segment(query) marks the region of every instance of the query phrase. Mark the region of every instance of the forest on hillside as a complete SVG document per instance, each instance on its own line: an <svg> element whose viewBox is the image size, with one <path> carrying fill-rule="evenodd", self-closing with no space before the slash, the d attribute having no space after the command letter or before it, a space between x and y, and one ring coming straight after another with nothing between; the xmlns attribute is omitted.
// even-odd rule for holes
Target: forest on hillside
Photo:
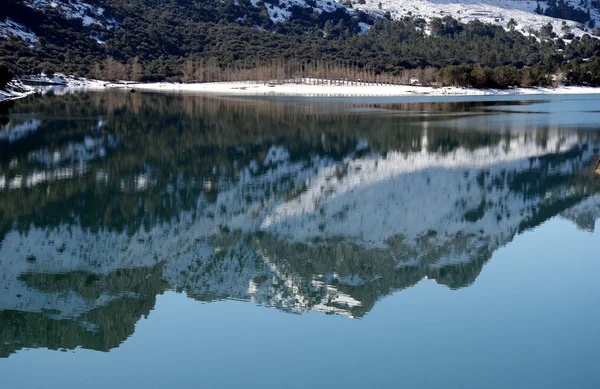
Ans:
<svg viewBox="0 0 600 389"><path fill-rule="evenodd" d="M107 8L103 16L118 23L118 27L92 25L84 26L80 20L65 18L51 9L43 12L23 6L18 0L8 0L0 14L21 22L27 19L40 40L35 45L13 37L0 41L0 62L11 72L18 74L53 73L58 71L75 76L112 80L195 82L250 80L261 82L290 81L311 78L349 82L374 82L390 84L405 84L413 80L426 84L505 88L511 86L548 86L559 83L591 85L600 85L600 40L588 35L575 38L565 23L561 31L554 31L550 24L533 36L476 21L465 24L450 17L428 21L416 17L395 21L384 18L376 20L364 12L346 13L343 8L330 12L308 14L305 8L293 9L293 21L273 24L264 8L255 7L247 0L241 0L234 6L233 2L178 0L160 5L153 0L111 1L95 0ZM361 33L359 23L373 24L367 33ZM556 8L565 4L556 1Z"/></svg>

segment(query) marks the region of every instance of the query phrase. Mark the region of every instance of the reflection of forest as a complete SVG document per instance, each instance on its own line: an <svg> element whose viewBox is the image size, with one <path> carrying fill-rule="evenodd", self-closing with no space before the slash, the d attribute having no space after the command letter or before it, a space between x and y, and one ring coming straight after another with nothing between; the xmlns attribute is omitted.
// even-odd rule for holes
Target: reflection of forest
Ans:
<svg viewBox="0 0 600 389"><path fill-rule="evenodd" d="M480 115L490 103L398 104L360 113L354 107L246 99L234 100L110 92L28 99L15 103L9 112L9 127L36 117L40 127L12 143L0 143L0 215L0 272L5 280L0 292L0 357L25 347L73 348L79 346L99 350L113 349L133 333L136 321L152 309L156 295L173 288L201 301L235 297L297 313L314 310L360 317L370 311L380 297L411 286L427 276L452 289L471 285L495 250L521 232L561 214L585 228L593 230L599 202L600 180L593 173L598 133L543 129L527 134L445 130L446 112Z"/></svg>
<svg viewBox="0 0 600 389"><path fill-rule="evenodd" d="M394 104L387 108L410 113L405 115L368 115L321 104L279 102L259 100L230 100L191 96L171 96L112 92L67 95L18 101L10 111L15 123L33 112L41 119L38 131L14 144L0 143L0 182L7 184L17 176L23 187L28 180L38 183L19 191L19 197L12 192L0 191L0 237L17 221L29 222L31 217L46 225L65 221L64 210L59 204L70 198L80 206L79 217L82 224L93 227L99 218L110 228L138 227L142 216L135 209L140 199L158 220L167 219L180 208L191 208L200 192L212 197L221 176L231 179L253 160L263 161L271 146L275 144L288 150L292 161L309 160L318 156L339 160L354 152L358 143L365 140L371 151L385 153L390 150L405 152L422 150L423 125L445 117L432 119L430 112L476 111L492 103L440 103ZM446 130L442 127L428 128L428 151L449 152L459 147L470 149L495 144L508 135L488 132ZM70 160L53 162L52 155L67 154L78 145L84 145L89 138L105 146L107 156L103 161L96 153L88 152L96 160L86 161L82 152L71 156ZM535 142L543 146L550 134L548 130L535 133ZM175 185L177 194L176 200L164 192L169 185ZM47 180L34 180L44 173ZM423 112L415 116L409 112Z"/></svg>
<svg viewBox="0 0 600 389"><path fill-rule="evenodd" d="M134 332L135 325L142 316L147 316L154 307L156 296L164 291L166 286L161 279L160 265L151 268L119 269L105 276L76 272L65 274L23 274L21 278L29 287L50 293L64 293L70 290L89 300L99 299L103 295L110 294L111 298L107 304L96 306L76 318L56 318L60 313L60 306L55 309L46 309L39 312L28 312L13 310L0 311L1 324L0 331L0 358L5 357L22 348L41 347L52 349L72 349L79 347L102 351L107 351L116 347Z"/></svg>

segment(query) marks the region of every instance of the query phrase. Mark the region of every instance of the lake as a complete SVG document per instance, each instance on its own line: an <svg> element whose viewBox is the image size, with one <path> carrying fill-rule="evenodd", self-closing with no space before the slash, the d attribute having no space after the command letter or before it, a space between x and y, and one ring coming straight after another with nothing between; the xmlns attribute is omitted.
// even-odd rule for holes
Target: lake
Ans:
<svg viewBox="0 0 600 389"><path fill-rule="evenodd" d="M600 154L600 96L357 98L236 98L120 92L65 93L60 90L0 106L0 374L4 388L597 388L600 377L600 282L600 175L595 164Z"/></svg>

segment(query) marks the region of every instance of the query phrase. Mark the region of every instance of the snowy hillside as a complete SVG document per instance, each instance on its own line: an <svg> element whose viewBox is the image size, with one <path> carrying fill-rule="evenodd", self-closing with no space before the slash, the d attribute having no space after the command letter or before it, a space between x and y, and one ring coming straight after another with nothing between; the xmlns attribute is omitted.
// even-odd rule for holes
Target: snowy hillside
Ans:
<svg viewBox="0 0 600 389"><path fill-rule="evenodd" d="M98 28L110 29L118 26L118 23L112 18L104 16L105 8L90 4L81 0L74 1L64 0L21 0L20 3L33 10L44 12L51 10L56 12L63 17L69 20L80 20L84 27L94 26ZM39 38L32 30L32 25L28 24L26 19L20 23L13 20L9 17L0 20L0 38L6 38L10 36L14 36L32 44L39 44Z"/></svg>
<svg viewBox="0 0 600 389"><path fill-rule="evenodd" d="M537 14L535 10L539 3L531 0L364 0L365 4L354 4L357 9L373 12L374 11L389 12L393 19L399 19L407 16L416 17L421 17L429 21L433 18L442 18L446 16L450 16L464 23L476 20L486 23L498 25L508 29L507 24L512 19L517 22L515 29L527 34L532 30L538 32L542 26L551 23L553 27L553 31L562 37L563 21L577 37L587 33L593 33L593 29L586 30L582 25L577 22L554 18ZM600 13L595 9L591 11L591 17L600 26ZM587 11L587 8L581 6L578 0L567 0L573 7Z"/></svg>
<svg viewBox="0 0 600 389"><path fill-rule="evenodd" d="M442 18L446 16L450 16L464 23L476 20L486 23L502 26L507 30L511 27L506 25L512 18L516 23L515 29L529 35L530 31L539 31L541 27L549 23L553 26L553 30L560 36L564 35L565 23L575 36L581 36L586 33L594 33L595 29L574 21L555 18L542 15L535 12L539 2L531 0L386 0L332 1L319 0L315 4L302 0L280 0L278 6L265 4L274 23L291 19L292 15L289 10L293 7L307 7L318 13L344 8L350 13L360 10L381 17L388 13L391 18L397 20L407 17L423 18L428 21L434 18ZM600 25L600 12L588 3L583 4L576 0L567 0L566 3L585 12L590 8L590 15L596 25ZM546 4L541 4L542 9L546 8ZM259 4L255 0L252 4Z"/></svg>
<svg viewBox="0 0 600 389"><path fill-rule="evenodd" d="M116 26L116 22L112 18L107 18L104 14L106 8L90 4L88 2L81 0L74 1L70 0L23 0L23 4L33 9L40 10L44 10L50 8L55 10L67 19L80 19L84 26L96 25L110 28Z"/></svg>
<svg viewBox="0 0 600 389"><path fill-rule="evenodd" d="M341 10L348 10L347 8L336 1L332 0L316 0L312 2L303 0L282 0L272 3L263 2L267 10L272 21L277 22L285 21L291 19L292 15L291 9L295 7L306 8L310 9L313 12L320 14L324 12L333 12ZM262 7L258 0L251 0L252 5L256 7Z"/></svg>
<svg viewBox="0 0 600 389"><path fill-rule="evenodd" d="M15 22L9 18L7 18L3 21L0 21L0 38L7 38L10 36L14 36L32 44L38 43L38 37L27 27L21 24Z"/></svg>
<svg viewBox="0 0 600 389"><path fill-rule="evenodd" d="M576 36L581 36L586 33L594 34L596 30L587 24L540 15L535 11L539 4L542 9L548 8L546 4L530 0L380 0L337 1L333 0L281 0L273 2L262 2L252 0L251 5L258 9L264 8L272 21L276 23L293 20L295 12L320 15L325 12L330 14L341 13L356 15L359 10L378 18L388 17L397 20L407 17L422 18L429 22L432 18L442 18L448 15L465 23L476 20L510 29L509 21L514 20L516 24L513 28L526 34L538 30L549 22L559 37L571 32ZM82 21L83 27L95 26L106 29L119 28L119 23L112 18L105 15L106 9L110 3L103 7L80 0L75 1L63 0L22 0L23 4L33 9L43 11L51 8L67 19L77 19ZM28 27L7 18L0 22L0 37L16 36L33 44L38 42L38 37ZM589 12L593 25L600 25L600 12L587 1L583 3L576 0L567 0L566 3L578 11ZM361 21L360 26L363 31L368 30L369 25Z"/></svg>

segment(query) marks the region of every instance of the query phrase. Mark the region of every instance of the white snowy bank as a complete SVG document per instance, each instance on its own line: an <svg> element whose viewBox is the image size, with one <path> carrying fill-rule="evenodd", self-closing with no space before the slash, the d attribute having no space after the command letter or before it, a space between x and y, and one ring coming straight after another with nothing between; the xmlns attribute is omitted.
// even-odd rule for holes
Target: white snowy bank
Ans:
<svg viewBox="0 0 600 389"><path fill-rule="evenodd" d="M0 103L3 102L17 99L25 97L36 92L35 88L23 84L19 81L12 81L6 86L5 90L0 89Z"/></svg>
<svg viewBox="0 0 600 389"><path fill-rule="evenodd" d="M348 84L342 85L334 81L330 83L327 81L319 85L314 85L315 80L308 80L304 83L276 83L236 82L194 83L187 84L162 82L152 83L140 83L120 81L110 82L69 77L62 74L56 74L51 78L41 75L21 78L25 83L44 84L48 86L36 89L43 93L48 90L57 91L57 87L64 92L75 91L121 89L156 92L208 94L226 96L302 96L329 97L426 96L496 96L519 95L583 94L600 94L600 87L564 86L553 88L521 88L499 89L481 89L462 87L438 87L411 85L393 85L364 83L357 85ZM23 97L36 91L35 87L25 85L19 81L13 81L11 85L10 92L0 91L0 101Z"/></svg>
<svg viewBox="0 0 600 389"><path fill-rule="evenodd" d="M93 90L113 88L133 89L143 91L210 94L227 95L262 96L321 96L325 97L364 96L460 96L509 95L567 94L600 94L600 88L594 87L565 86L556 88L513 88L504 90L496 89L482 89L458 87L444 87L438 88L422 86L370 84L354 85L316 85L289 83L283 84L263 84L247 82L228 82L187 84L171 83L107 83L95 81L89 81L80 86L83 88Z"/></svg>

